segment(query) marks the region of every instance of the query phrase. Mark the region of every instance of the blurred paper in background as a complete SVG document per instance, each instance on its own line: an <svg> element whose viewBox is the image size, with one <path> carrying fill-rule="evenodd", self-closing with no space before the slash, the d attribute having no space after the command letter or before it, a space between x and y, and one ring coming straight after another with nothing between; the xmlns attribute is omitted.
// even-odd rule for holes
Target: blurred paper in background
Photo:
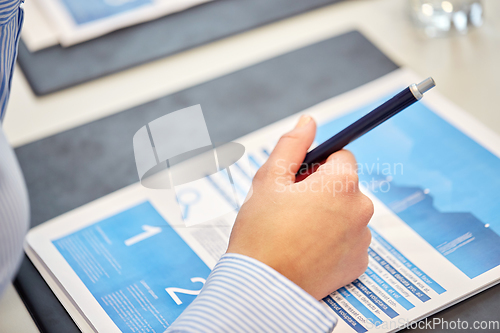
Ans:
<svg viewBox="0 0 500 333"><path fill-rule="evenodd" d="M40 12L49 23L58 43L65 47L98 37L118 29L159 18L166 15L186 9L211 0L84 0L36 0L36 4ZM32 49L40 49L41 47L35 45Z"/></svg>

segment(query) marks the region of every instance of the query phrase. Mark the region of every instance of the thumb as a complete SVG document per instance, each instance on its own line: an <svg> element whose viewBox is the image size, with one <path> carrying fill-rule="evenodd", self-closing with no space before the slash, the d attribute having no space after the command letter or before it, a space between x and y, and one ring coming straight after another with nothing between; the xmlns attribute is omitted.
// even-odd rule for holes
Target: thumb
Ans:
<svg viewBox="0 0 500 333"><path fill-rule="evenodd" d="M303 115L293 130L283 135L280 139L263 168L268 175L275 177L284 177L286 181L291 183L295 182L295 175L303 161L308 150L314 140L316 131L316 123L309 115Z"/></svg>

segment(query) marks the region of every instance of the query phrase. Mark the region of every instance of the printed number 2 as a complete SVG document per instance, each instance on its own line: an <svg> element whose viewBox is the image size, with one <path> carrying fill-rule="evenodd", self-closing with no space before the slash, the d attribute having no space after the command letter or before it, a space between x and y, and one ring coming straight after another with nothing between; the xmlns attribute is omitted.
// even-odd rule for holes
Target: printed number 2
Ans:
<svg viewBox="0 0 500 333"><path fill-rule="evenodd" d="M170 287L165 289L167 292L176 303L178 305L182 304L183 303L175 293L179 293L191 295L197 295L200 293L201 289L197 290L191 290L173 287ZM206 281L204 278L198 277L195 277L190 279L193 283L197 282L201 282L204 285Z"/></svg>

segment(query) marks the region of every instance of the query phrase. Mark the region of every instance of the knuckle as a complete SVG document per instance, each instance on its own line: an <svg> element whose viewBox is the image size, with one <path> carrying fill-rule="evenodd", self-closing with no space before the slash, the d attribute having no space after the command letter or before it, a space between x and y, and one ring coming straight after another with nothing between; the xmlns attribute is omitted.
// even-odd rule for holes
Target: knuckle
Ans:
<svg viewBox="0 0 500 333"><path fill-rule="evenodd" d="M349 172L344 174L345 177L348 182L357 184L359 182L359 178L357 173L355 172Z"/></svg>
<svg viewBox="0 0 500 333"><path fill-rule="evenodd" d="M355 159L354 155L350 150L346 149L342 149L338 152L341 154L342 154L344 158Z"/></svg>
<svg viewBox="0 0 500 333"><path fill-rule="evenodd" d="M368 221L370 220L374 213L374 205L371 199L362 193L360 197L359 210L363 219Z"/></svg>
<svg viewBox="0 0 500 333"><path fill-rule="evenodd" d="M371 243L372 237L370 229L366 227L365 232L365 238L364 240L365 250L366 248L367 250Z"/></svg>
<svg viewBox="0 0 500 333"><path fill-rule="evenodd" d="M293 131L286 133L280 137L278 144L285 142L289 140L298 140L301 138Z"/></svg>
<svg viewBox="0 0 500 333"><path fill-rule="evenodd" d="M330 154L329 160L333 160L340 163L344 163L355 164L356 160L353 154L348 150L343 149L341 150L336 152L331 155Z"/></svg>
<svg viewBox="0 0 500 333"><path fill-rule="evenodd" d="M359 276L360 275L364 273L368 267L369 263L369 257L368 253L363 254L362 263Z"/></svg>
<svg viewBox="0 0 500 333"><path fill-rule="evenodd" d="M265 166L260 167L254 176L252 181L254 184L258 184L264 181L267 177L267 171Z"/></svg>
<svg viewBox="0 0 500 333"><path fill-rule="evenodd" d="M359 188L358 181L358 177L356 173L347 173L342 176L342 180L343 180L345 187L344 185L345 192L349 194L353 194L357 193Z"/></svg>
<svg viewBox="0 0 500 333"><path fill-rule="evenodd" d="M368 267L369 263L369 260L368 253L364 252L357 260L357 263L355 272L355 276L356 278L360 276L365 272Z"/></svg>
<svg viewBox="0 0 500 333"><path fill-rule="evenodd" d="M330 163L326 163L318 166L316 170L316 173L322 175L328 175L332 173L332 169L333 169Z"/></svg>

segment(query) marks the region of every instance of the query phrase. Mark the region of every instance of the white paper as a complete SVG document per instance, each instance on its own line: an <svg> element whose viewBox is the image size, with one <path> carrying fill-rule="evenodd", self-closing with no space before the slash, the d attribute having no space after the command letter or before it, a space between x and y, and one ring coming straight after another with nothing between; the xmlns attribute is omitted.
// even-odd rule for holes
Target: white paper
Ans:
<svg viewBox="0 0 500 333"><path fill-rule="evenodd" d="M88 0L84 1L76 0L37 0L37 6L47 19L60 44L65 47L98 37L119 29L159 18L211 0ZM30 44L34 50L50 44L45 35L44 42L35 40L37 36L42 37L34 31L27 37L32 37Z"/></svg>

